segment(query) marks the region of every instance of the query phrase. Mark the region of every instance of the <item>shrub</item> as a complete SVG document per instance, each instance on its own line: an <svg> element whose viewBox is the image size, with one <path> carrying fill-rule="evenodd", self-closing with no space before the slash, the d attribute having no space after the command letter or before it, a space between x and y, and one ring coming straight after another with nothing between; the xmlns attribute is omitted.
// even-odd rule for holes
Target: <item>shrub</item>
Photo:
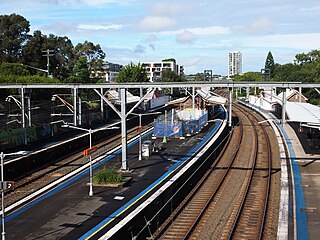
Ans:
<svg viewBox="0 0 320 240"><path fill-rule="evenodd" d="M113 169L108 169L104 168L94 176L93 181L94 183L99 184L117 183L121 183L123 181L123 177L115 170Z"/></svg>

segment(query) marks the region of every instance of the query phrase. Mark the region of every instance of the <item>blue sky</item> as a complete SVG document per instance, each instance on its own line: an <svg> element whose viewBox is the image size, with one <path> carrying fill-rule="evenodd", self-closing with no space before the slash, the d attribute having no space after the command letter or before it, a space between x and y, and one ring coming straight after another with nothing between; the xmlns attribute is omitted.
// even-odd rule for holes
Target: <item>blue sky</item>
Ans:
<svg viewBox="0 0 320 240"><path fill-rule="evenodd" d="M184 65L186 74L201 72L210 68L215 74L227 75L228 52L241 50L243 58L243 72L252 71L259 71L263 68L268 51L271 51L276 62L281 64L293 62L295 54L320 48L320 0L270 0L266 1L256 0L202 0L198 1L182 0L161 1L145 0L12 0L0 0L0 15L15 13L22 15L30 22L31 28L30 34L39 29L44 34L51 34L70 37L74 45L87 40L100 45L106 54L106 60L112 62L125 65L131 62L136 63L146 61L160 61L165 58L175 58L178 64Z"/></svg>

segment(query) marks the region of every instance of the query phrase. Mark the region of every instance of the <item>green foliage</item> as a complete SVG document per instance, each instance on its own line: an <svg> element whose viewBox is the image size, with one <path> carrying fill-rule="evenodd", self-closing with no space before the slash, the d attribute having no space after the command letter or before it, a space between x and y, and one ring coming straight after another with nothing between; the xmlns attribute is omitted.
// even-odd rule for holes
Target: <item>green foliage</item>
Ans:
<svg viewBox="0 0 320 240"><path fill-rule="evenodd" d="M82 57L85 57L88 63L89 72L92 71L97 72L101 70L103 65L103 61L106 56L106 55L99 44L95 45L91 42L86 41L83 43L79 43L75 46L74 51L75 59L78 60Z"/></svg>
<svg viewBox="0 0 320 240"><path fill-rule="evenodd" d="M47 35L43 35L40 31L35 31L32 37L30 35L26 44L23 49L23 55L22 59L24 64L45 70L47 70L47 63L46 50L50 50L50 55L49 59L50 65L49 71L51 75L61 80L70 76L71 76L74 63L73 50L73 46L71 40L66 37L62 37L56 36L52 34ZM32 74L42 75L46 75L46 73L42 71L35 70L31 70Z"/></svg>
<svg viewBox="0 0 320 240"><path fill-rule="evenodd" d="M44 84L55 83L61 83L58 79L45 77L41 76L27 76L9 75L0 75L0 83L3 84L25 84L40 83Z"/></svg>
<svg viewBox="0 0 320 240"><path fill-rule="evenodd" d="M265 69L269 69L270 70L270 74L272 78L274 75L275 65L273 56L271 52L269 50L265 63Z"/></svg>
<svg viewBox="0 0 320 240"><path fill-rule="evenodd" d="M136 65L131 62L131 63L121 69L118 76L117 82L148 82L147 74L145 69L140 63Z"/></svg>
<svg viewBox="0 0 320 240"><path fill-rule="evenodd" d="M172 58L167 58L169 59L163 59L162 62L172 62L176 63L176 59Z"/></svg>
<svg viewBox="0 0 320 240"><path fill-rule="evenodd" d="M260 81L260 72L247 72L242 75L234 75L233 79L235 80L233 81L242 81L246 82L255 81Z"/></svg>
<svg viewBox="0 0 320 240"><path fill-rule="evenodd" d="M94 183L99 184L117 183L121 183L123 180L123 178L116 170L103 168L103 169L94 176L93 181Z"/></svg>
<svg viewBox="0 0 320 240"><path fill-rule="evenodd" d="M162 81L165 82L183 82L185 80L184 77L180 76L175 72L168 68L167 69L163 69L162 72Z"/></svg>
<svg viewBox="0 0 320 240"><path fill-rule="evenodd" d="M51 83L58 84L61 82L58 79L50 78L42 76L30 76L10 75L0 75L0 84L4 85L5 84L32 84L36 83L47 84ZM46 100L50 99L52 94L56 93L56 89L33 89L32 94L32 99L33 101L38 100ZM15 89L9 89L6 94L0 96L0 99L5 98L7 95L18 94L18 91Z"/></svg>
<svg viewBox="0 0 320 240"><path fill-rule="evenodd" d="M21 64L16 63L12 63L2 62L4 63L0 64L0 75L16 75L25 76L29 75L29 71Z"/></svg>
<svg viewBox="0 0 320 240"><path fill-rule="evenodd" d="M315 91L317 90L312 89L307 89L305 93L304 91L304 95L308 97L308 102L315 105L319 105L320 107L320 102L319 93Z"/></svg>
<svg viewBox="0 0 320 240"><path fill-rule="evenodd" d="M317 61L320 57L320 50L313 50L306 54L305 53L297 54L296 53L295 59L296 57L295 62L298 64L303 65Z"/></svg>
<svg viewBox="0 0 320 240"><path fill-rule="evenodd" d="M76 77L77 81L75 82L79 82L86 83L90 82L90 74L86 57L82 56L77 60L77 61L74 68L74 73Z"/></svg>
<svg viewBox="0 0 320 240"><path fill-rule="evenodd" d="M24 44L27 39L27 35L30 30L30 26L29 22L23 17L19 15L15 14L9 15L0 15L0 63L5 62L17 62L21 56L22 49Z"/></svg>
<svg viewBox="0 0 320 240"><path fill-rule="evenodd" d="M194 81L203 81L203 78L201 74L199 73L198 72L195 76Z"/></svg>

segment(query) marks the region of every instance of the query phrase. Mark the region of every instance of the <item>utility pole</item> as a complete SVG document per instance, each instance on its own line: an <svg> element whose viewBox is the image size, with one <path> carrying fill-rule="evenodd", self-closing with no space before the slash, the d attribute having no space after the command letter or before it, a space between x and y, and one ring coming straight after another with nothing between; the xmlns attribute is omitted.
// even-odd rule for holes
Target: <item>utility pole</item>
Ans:
<svg viewBox="0 0 320 240"><path fill-rule="evenodd" d="M49 57L52 56L56 55L54 54L54 50L50 50L48 49L41 52L46 53L43 55L41 55L47 57L47 76L50 77L50 72L49 74L50 66L50 61Z"/></svg>

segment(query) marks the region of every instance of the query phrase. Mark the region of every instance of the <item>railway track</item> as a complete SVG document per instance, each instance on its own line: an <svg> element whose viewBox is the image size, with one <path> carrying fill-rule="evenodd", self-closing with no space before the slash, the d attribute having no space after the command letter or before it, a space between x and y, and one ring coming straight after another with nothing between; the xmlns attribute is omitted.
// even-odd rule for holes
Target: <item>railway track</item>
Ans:
<svg viewBox="0 0 320 240"><path fill-rule="evenodd" d="M234 238L235 239L262 239L263 237L264 229L268 207L268 203L270 188L272 160L271 147L270 141L267 133L264 127L260 125L258 119L253 115L247 115L251 117L250 121L253 126L255 138L255 156L252 160L252 166L249 172L246 185L245 185L243 193L239 199L239 203L237 205L228 221L226 229L222 235L223 239L227 238L228 239ZM243 107L237 109L242 109L244 115L247 111ZM231 225L230 230L227 228Z"/></svg>
<svg viewBox="0 0 320 240"><path fill-rule="evenodd" d="M34 192L40 189L73 171L82 166L88 162L88 158L83 156L82 151L69 157L56 162L34 172L26 177L22 178L15 182L15 190L6 194L8 196L5 200L5 205L8 206L24 198ZM95 145L98 147L98 151L93 153L93 157L96 157L121 144L121 134L117 133L109 136L107 139ZM138 135L136 126L128 130L128 140ZM146 124L141 130L143 131L151 128L151 124Z"/></svg>
<svg viewBox="0 0 320 240"><path fill-rule="evenodd" d="M236 104L236 113L239 117L239 125L234 127L232 131L233 133L227 145L227 151L224 151L212 165L205 175L188 196L153 236L156 239L240 239L259 239L263 238L265 221L267 214L271 174L271 151L269 139L265 130L265 126L259 125L256 117L250 114L244 109ZM211 218L214 212L215 218Z"/></svg>

